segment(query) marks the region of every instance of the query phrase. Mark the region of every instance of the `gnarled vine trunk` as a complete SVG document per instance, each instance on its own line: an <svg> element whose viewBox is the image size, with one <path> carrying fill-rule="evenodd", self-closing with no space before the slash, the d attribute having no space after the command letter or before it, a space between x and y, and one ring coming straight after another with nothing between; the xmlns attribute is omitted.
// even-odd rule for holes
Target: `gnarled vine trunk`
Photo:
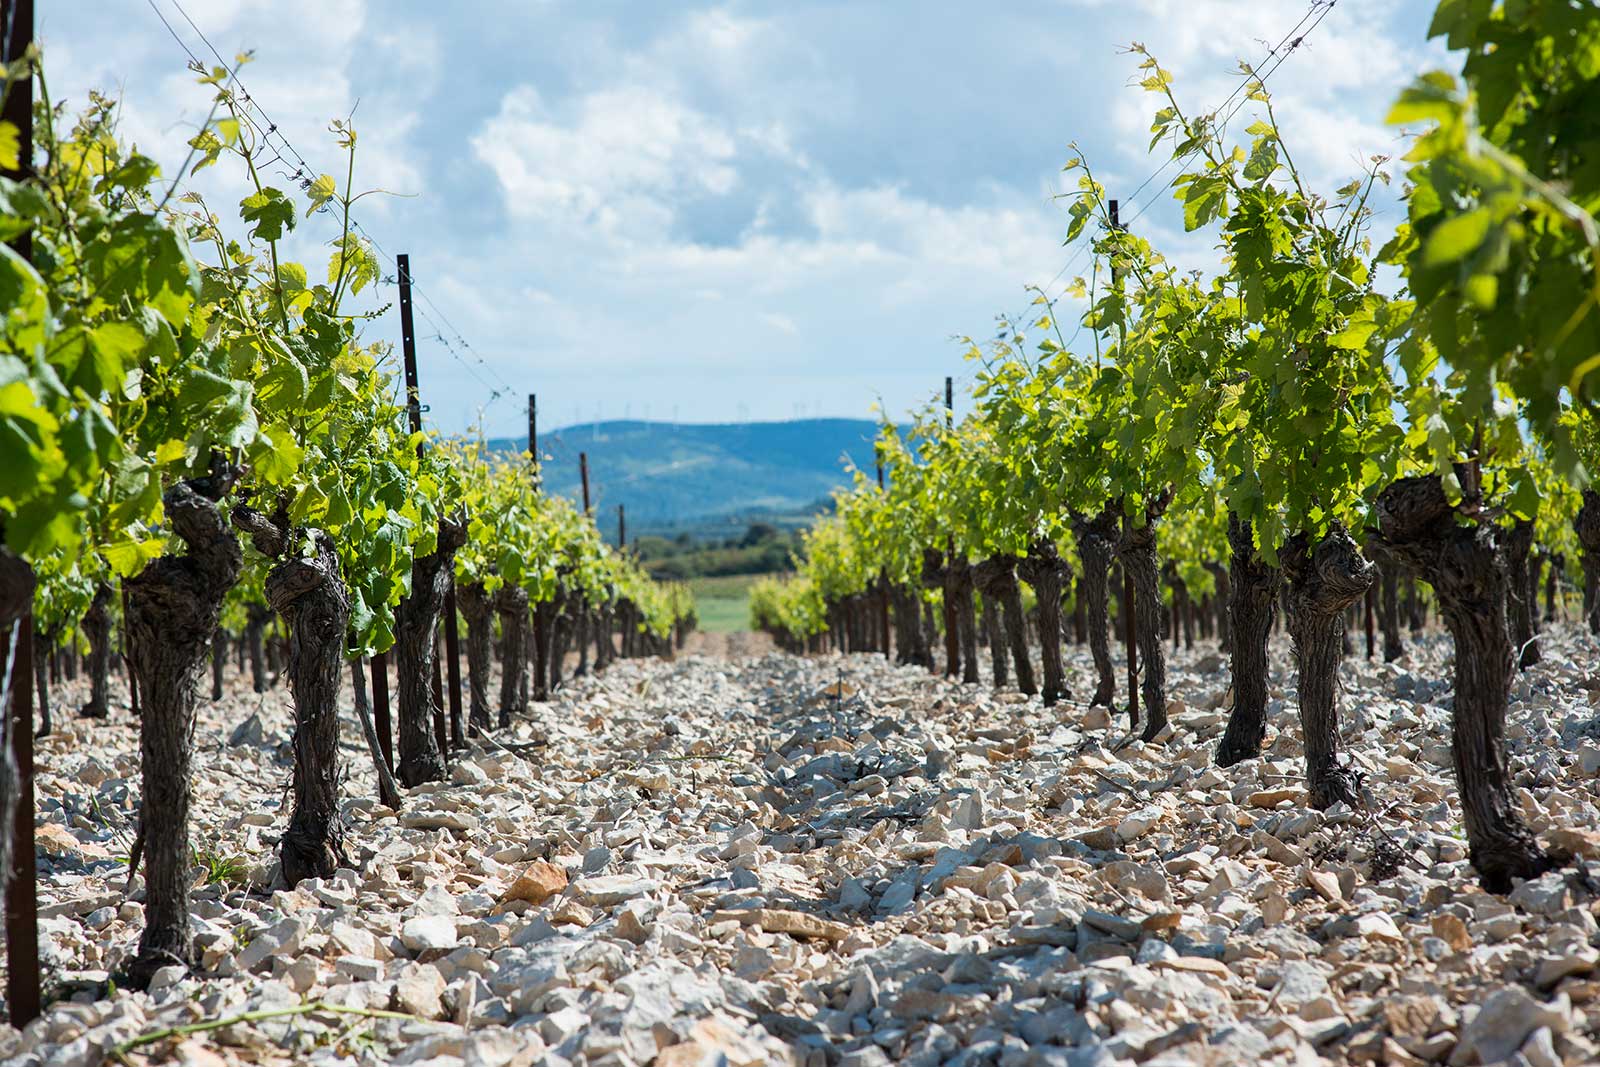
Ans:
<svg viewBox="0 0 1600 1067"><path fill-rule="evenodd" d="M1285 543L1280 555L1288 598L1287 624L1292 638L1298 670L1299 699L1310 804L1322 810L1341 800L1353 806L1360 804L1358 776L1338 760L1337 670L1341 658L1346 609L1361 599L1374 580L1373 568L1341 525L1336 524L1313 546L1305 533L1296 534Z"/></svg>
<svg viewBox="0 0 1600 1067"><path fill-rule="evenodd" d="M90 686L90 697L79 713L83 718L105 718L109 715L108 684L111 650L111 623L109 611L112 592L108 585L100 584L80 625L89 644L88 667Z"/></svg>
<svg viewBox="0 0 1600 1067"><path fill-rule="evenodd" d="M589 649L592 612L590 610L586 601L580 601L575 620L575 639L578 659L573 672L574 677L583 677L589 673Z"/></svg>
<svg viewBox="0 0 1600 1067"><path fill-rule="evenodd" d="M1221 652L1231 653L1233 648L1232 601L1232 583L1230 569L1217 562L1209 562L1204 565L1213 577L1215 584L1215 594L1212 600L1217 641Z"/></svg>
<svg viewBox="0 0 1600 1067"><path fill-rule="evenodd" d="M1154 739L1168 724L1166 708L1166 660L1161 631L1163 613L1159 584L1159 564L1156 542L1157 524L1172 496L1170 487L1147 505L1144 525L1135 527L1126 525L1117 553L1133 583L1136 636L1141 674L1141 693L1145 706L1146 717L1140 737L1147 741Z"/></svg>
<svg viewBox="0 0 1600 1067"><path fill-rule="evenodd" d="M1087 643L1087 614L1085 608L1085 597L1083 587L1083 581L1080 576L1072 582L1073 613L1073 639L1074 643L1081 646Z"/></svg>
<svg viewBox="0 0 1600 1067"><path fill-rule="evenodd" d="M953 678L960 674L962 649L961 634L962 619L959 605L960 571L952 544L944 555L945 564L943 571L944 582L942 604L946 658L945 676ZM970 590L966 596L970 603Z"/></svg>
<svg viewBox="0 0 1600 1067"><path fill-rule="evenodd" d="M1401 633L1399 605L1399 582L1401 566L1397 560L1391 558L1379 560L1380 595L1379 600L1379 621L1383 636L1383 650L1385 662L1392 662L1402 657L1406 651ZM1374 551L1380 551L1378 545L1374 542Z"/></svg>
<svg viewBox="0 0 1600 1067"><path fill-rule="evenodd" d="M955 676L959 671L959 634L953 611L954 600L950 589L952 581L945 554L935 549L925 548L922 553L921 580L925 587L939 589L942 595L941 614L945 624L946 676ZM923 631L928 653L927 667L931 673L939 673L934 651L938 630L932 614L932 606L924 601L923 612Z"/></svg>
<svg viewBox="0 0 1600 1067"><path fill-rule="evenodd" d="M1525 595L1527 602L1532 630L1536 635L1543 629L1541 612L1539 606L1539 593L1543 583L1543 576L1550 555L1542 549L1536 548L1530 556L1526 578Z"/></svg>
<svg viewBox="0 0 1600 1067"><path fill-rule="evenodd" d="M337 699L342 677L343 648L351 610L335 543L324 530L292 528L285 509L270 517L240 504L233 512L234 524L249 535L255 548L273 562L264 584L266 599L288 628L287 669L295 714L293 808L280 850L282 875L291 887L308 878L330 878L338 868L348 864L343 845L345 830L339 808L339 731ZM308 541L312 552L305 555L298 547Z"/></svg>
<svg viewBox="0 0 1600 1067"><path fill-rule="evenodd" d="M1233 708L1215 759L1221 767L1258 757L1265 736L1269 637L1273 629L1281 585L1281 571L1265 562L1256 546L1252 526L1230 511L1227 524L1231 561L1228 584L1232 640L1230 669L1233 692Z"/></svg>
<svg viewBox="0 0 1600 1067"><path fill-rule="evenodd" d="M597 673L603 671L616 657L616 649L613 643L614 615L614 604L602 604L597 609L594 616L593 636L595 643L594 669Z"/></svg>
<svg viewBox="0 0 1600 1067"><path fill-rule="evenodd" d="M212 677L211 698L213 702L221 701L224 691L224 675L228 652L228 636L226 631L219 627L213 637L212 658Z"/></svg>
<svg viewBox="0 0 1600 1067"><path fill-rule="evenodd" d="M925 650L921 637L919 601L916 591L908 585L896 584L891 587L891 599L896 630L896 662L905 665L925 665Z"/></svg>
<svg viewBox="0 0 1600 1067"><path fill-rule="evenodd" d="M1406 606L1408 626L1413 638L1422 634L1425 628L1426 620L1426 606L1423 602L1417 581L1413 580L1407 581L1407 593Z"/></svg>
<svg viewBox="0 0 1600 1067"><path fill-rule="evenodd" d="M266 653L264 646L264 628L271 615L266 608L252 604L247 610L245 639L247 646L252 677L252 686L255 693L265 693L268 687Z"/></svg>
<svg viewBox="0 0 1600 1067"><path fill-rule="evenodd" d="M457 586L457 605L466 623L466 648L468 671L469 709L469 728L475 733L486 732L494 727L489 712L488 687L491 667L493 606L481 583L469 583Z"/></svg>
<svg viewBox="0 0 1600 1067"><path fill-rule="evenodd" d="M1161 576L1170 591L1170 607L1168 615L1170 629L1169 636L1174 654L1181 649L1186 641L1188 650L1193 649L1193 632L1192 607L1187 583L1179 573L1175 563L1169 559L1162 567Z"/></svg>
<svg viewBox="0 0 1600 1067"><path fill-rule="evenodd" d="M1117 543L1116 513L1110 503L1091 519L1076 513L1072 518L1072 528L1084 569L1080 590L1085 602L1088 641L1098 681L1090 705L1110 706L1115 696L1116 685L1108 638L1109 574Z"/></svg>
<svg viewBox="0 0 1600 1067"><path fill-rule="evenodd" d="M1584 616L1591 633L1600 633L1600 492L1587 488L1582 495L1582 504L1573 524L1581 547L1581 564L1584 578L1583 601Z"/></svg>
<svg viewBox="0 0 1600 1067"><path fill-rule="evenodd" d="M921 601L921 624L922 646L925 650L926 668L932 674L938 673L935 657L933 650L936 644L937 634L937 622L932 604L927 601Z"/></svg>
<svg viewBox="0 0 1600 1067"><path fill-rule="evenodd" d="M997 555L984 560L972 568L973 582L985 595L986 599L999 605L1002 615L1004 641L1010 652L1019 691L1029 695L1037 693L1038 689L1028 652L1020 592L1016 576L1017 558L1009 555Z"/></svg>
<svg viewBox="0 0 1600 1067"><path fill-rule="evenodd" d="M231 488L238 472L217 463L209 477L177 483L163 497L167 525L183 546L183 554L168 554L151 562L138 576L126 580L128 646L135 678L142 687L141 758L142 785L140 818L145 842L145 927L129 971L130 984L143 989L157 969L169 965L190 966L194 959L189 907L191 853L188 822L192 775L192 747L199 675L227 593L237 580L242 564L241 546L216 504Z"/></svg>
<svg viewBox="0 0 1600 1067"><path fill-rule="evenodd" d="M551 686L550 682L555 633L555 619L559 611L559 605L553 600L546 599L532 606L533 661L530 668L532 675L532 699L536 702L546 702L550 699Z"/></svg>
<svg viewBox="0 0 1600 1067"><path fill-rule="evenodd" d="M1502 534L1501 543L1507 580L1509 623L1513 646L1518 656L1518 667L1525 669L1538 663L1540 656L1534 623L1536 608L1530 588L1529 575L1529 555L1532 548L1534 532L1533 522L1526 520L1516 520L1511 528Z"/></svg>
<svg viewBox="0 0 1600 1067"><path fill-rule="evenodd" d="M991 596L982 594L982 620L991 658L992 683L995 688L1002 688L1007 684L1008 674L1005 644L1001 632L1001 624L999 618L1001 609L999 603Z"/></svg>
<svg viewBox="0 0 1600 1067"><path fill-rule="evenodd" d="M553 693L563 684L565 659L571 638L575 616L574 606L576 594L568 591L564 585L558 593L558 607L552 623L552 648L549 664L549 689ZM680 648L684 635L675 623L674 632L668 635L669 647L675 638Z"/></svg>
<svg viewBox="0 0 1600 1067"><path fill-rule="evenodd" d="M13 877L33 880L36 865L27 840L14 842L20 806L24 807L23 825L32 821L34 802L31 766L19 765L15 749L19 731L33 726L22 714L22 701L0 700L0 897ZM21 623L31 611L37 582L31 566L4 545L4 522L0 519L0 692L11 693L27 684L14 674L23 666L25 633ZM13 855L14 845L22 850Z"/></svg>
<svg viewBox="0 0 1600 1067"><path fill-rule="evenodd" d="M1522 818L1513 791L1504 740L1504 724L1515 660L1507 620L1507 579L1493 523L1480 518L1461 524L1436 475L1396 480L1379 495L1375 510L1384 544L1433 586L1445 622L1455 640L1452 757L1460 795L1471 862L1486 891L1509 892L1514 878L1534 878L1552 865ZM1476 503L1476 486L1469 477L1463 481L1467 505Z"/></svg>
<svg viewBox="0 0 1600 1067"><path fill-rule="evenodd" d="M1018 572L1034 591L1039 617L1039 632L1043 681L1042 693L1044 705L1049 706L1068 696L1065 682L1062 649L1063 624L1062 609L1063 588L1071 581L1071 568L1061 559L1053 541L1037 537L1030 543L1028 554L1016 563Z"/></svg>
<svg viewBox="0 0 1600 1067"><path fill-rule="evenodd" d="M498 724L501 729L509 728L514 716L522 716L526 711L524 676L527 669L525 654L527 645L526 632L529 617L527 592L520 587L508 584L500 587L492 597L492 604L500 618L502 630L501 683Z"/></svg>
<svg viewBox="0 0 1600 1067"><path fill-rule="evenodd" d="M954 615L957 624L962 664L961 675L963 683L978 684L981 680L978 664L973 569L965 557L959 557L951 569L952 583L946 590L954 594Z"/></svg>
<svg viewBox="0 0 1600 1067"><path fill-rule="evenodd" d="M447 770L433 719L441 712L434 699L433 682L436 646L435 632L452 576L455 551L466 541L466 524L449 519L440 519L435 551L412 561L412 588L396 608L394 653L399 697L399 759L396 771L398 779L408 787L445 778Z"/></svg>
<svg viewBox="0 0 1600 1067"><path fill-rule="evenodd" d="M50 677L49 664L53 656L55 638L54 633L35 628L33 632L32 659L34 678L34 697L39 721L35 737L49 736L53 728L50 699Z"/></svg>
<svg viewBox="0 0 1600 1067"><path fill-rule="evenodd" d="M374 764L379 788L379 799L382 804L396 811L401 809L403 801L384 756L374 723L369 698L364 656L358 655L350 659L355 711L363 731L364 740Z"/></svg>

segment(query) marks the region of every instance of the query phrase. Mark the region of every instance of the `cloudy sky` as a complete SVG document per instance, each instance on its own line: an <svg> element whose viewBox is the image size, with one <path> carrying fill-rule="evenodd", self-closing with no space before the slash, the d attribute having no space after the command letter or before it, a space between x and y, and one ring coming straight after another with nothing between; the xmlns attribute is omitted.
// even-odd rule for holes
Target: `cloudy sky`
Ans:
<svg viewBox="0 0 1600 1067"><path fill-rule="evenodd" d="M423 395L442 430L524 431L527 392L539 393L542 427L624 416L701 422L867 415L878 398L893 413L928 399L946 374L971 375L954 337L990 333L996 315L1027 310L1026 284L1049 284L1073 258L1057 193L1075 140L1113 193L1130 194L1161 161L1146 154L1153 98L1138 89L1127 43L1145 43L1173 73L1190 110L1210 111L1233 91L1238 58L1259 62L1292 29L1305 38L1269 80L1296 161L1326 187L1344 182L1371 153L1398 154L1402 142L1381 121L1396 92L1415 72L1444 64L1443 50L1423 39L1433 0L1341 0L1325 13L1297 0L1034 0L986 6L952 0L700 4L561 0L53 0L39 9L52 95L74 101L99 88L124 101L123 134L175 175L210 97L187 70L185 47L208 62L253 49L242 84L313 169L344 176L327 121L351 113L360 136L356 184L405 195L364 199L360 219L386 253L409 252L420 292L419 347ZM1157 179L1122 214L1185 261L1206 257L1205 240L1186 238ZM220 215L230 216L245 176L223 163L193 180ZM315 215L296 231L294 254L323 265L336 221ZM370 337L399 337L393 312L368 326ZM393 302L395 288L378 286L373 303Z"/></svg>

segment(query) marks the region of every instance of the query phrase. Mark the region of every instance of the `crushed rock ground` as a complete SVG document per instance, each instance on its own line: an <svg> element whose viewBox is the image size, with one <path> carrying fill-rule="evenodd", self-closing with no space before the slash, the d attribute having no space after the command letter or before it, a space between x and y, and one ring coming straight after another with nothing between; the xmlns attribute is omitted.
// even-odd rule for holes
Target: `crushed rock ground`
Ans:
<svg viewBox="0 0 1600 1067"><path fill-rule="evenodd" d="M412 790L398 813L377 804L370 760L349 716L343 729L350 867L329 880L275 886L274 843L287 818L292 714L284 688L258 696L230 671L226 698L203 706L195 739L196 973L162 972L148 994L105 989L142 927L142 886L125 872L138 800L138 728L122 703L107 724L68 718L38 746L41 945L51 1006L22 1032L0 1028L0 1062L17 1065L379 1063L457 1065L933 1064L1073 1067L1345 1063L1551 1066L1600 1062L1599 863L1600 686L1590 636L1562 628L1544 638L1544 662L1518 677L1508 729L1519 799L1529 823L1578 860L1501 898L1480 892L1467 863L1450 766L1449 637L1430 633L1388 666L1350 657L1341 669L1343 744L1365 779L1365 810L1306 808L1288 646L1274 644L1266 756L1226 770L1210 763L1228 714L1227 663L1211 646L1171 655L1172 732L1145 745L1108 711L952 683L869 655L793 658L747 636L706 640L674 662L630 660L567 686L512 729L456 755L450 781ZM1080 699L1092 690L1086 649L1069 647L1070 683ZM256 1017L119 1050L142 1035L240 1018ZM53 693L58 709L82 702L77 682Z"/></svg>

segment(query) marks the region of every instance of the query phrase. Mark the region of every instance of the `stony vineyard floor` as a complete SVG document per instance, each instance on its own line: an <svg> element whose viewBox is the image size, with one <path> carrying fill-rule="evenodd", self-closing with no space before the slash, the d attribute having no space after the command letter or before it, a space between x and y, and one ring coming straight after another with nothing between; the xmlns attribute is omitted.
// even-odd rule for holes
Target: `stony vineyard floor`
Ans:
<svg viewBox="0 0 1600 1067"><path fill-rule="evenodd" d="M1350 659L1341 670L1346 744L1366 779L1370 810L1321 813L1304 808L1289 653L1275 645L1268 757L1226 770L1210 764L1227 713L1226 664L1210 649L1173 658L1174 734L1147 746L1104 712L949 683L872 656L793 658L732 640L674 662L629 662L570 686L509 733L460 755L450 782L413 791L400 814L376 805L370 764L354 726L345 726L350 870L288 891L271 883L291 767L286 693L231 695L201 709L194 815L199 973L162 972L150 994L103 990L140 935L140 888L125 896L125 861L138 794L137 731L125 709L103 726L72 720L40 746L41 938L49 983L61 998L22 1033L0 1029L0 1060L8 1064L189 1063L627 1064L1014 1065L1417 1063L1550 1065L1600 1062L1596 908L1600 864L1591 859L1495 898L1479 891L1467 867L1449 765L1449 639L1432 635L1395 666ZM1525 813L1548 840L1596 857L1599 682L1590 638L1563 632L1545 643L1545 662L1518 679L1509 731ZM1070 649L1075 694L1090 690L1083 650ZM214 1027L126 1048L139 1037L209 1021Z"/></svg>

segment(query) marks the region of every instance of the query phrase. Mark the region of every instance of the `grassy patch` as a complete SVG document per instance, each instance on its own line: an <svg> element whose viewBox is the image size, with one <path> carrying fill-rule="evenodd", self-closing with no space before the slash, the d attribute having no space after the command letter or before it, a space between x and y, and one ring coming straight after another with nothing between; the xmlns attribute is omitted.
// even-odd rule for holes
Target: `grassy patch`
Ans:
<svg viewBox="0 0 1600 1067"><path fill-rule="evenodd" d="M192 848L192 857L194 865L204 868L206 872L205 885L228 884L244 884L247 880L248 869L245 860L241 857L222 853L212 849L204 849Z"/></svg>
<svg viewBox="0 0 1600 1067"><path fill-rule="evenodd" d="M695 596L700 630L713 633L725 633L749 630L749 589L762 575L733 575L727 576L691 579L688 583Z"/></svg>

